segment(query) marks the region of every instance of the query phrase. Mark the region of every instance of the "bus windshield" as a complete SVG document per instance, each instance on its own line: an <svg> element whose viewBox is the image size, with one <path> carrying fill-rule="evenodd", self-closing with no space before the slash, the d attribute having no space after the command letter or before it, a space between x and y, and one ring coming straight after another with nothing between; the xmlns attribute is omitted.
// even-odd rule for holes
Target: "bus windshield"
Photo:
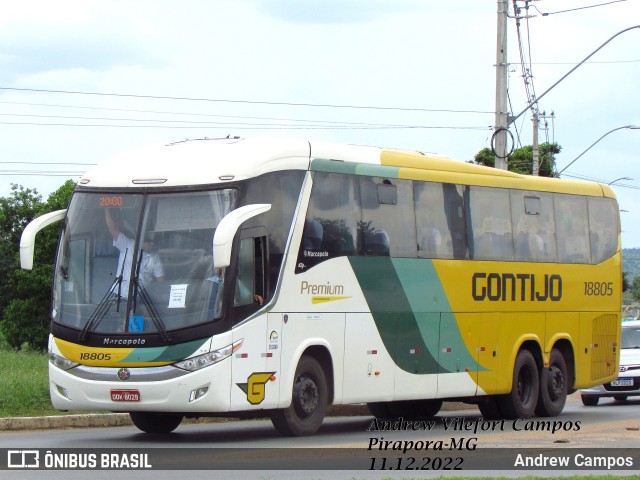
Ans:
<svg viewBox="0 0 640 480"><path fill-rule="evenodd" d="M159 334L165 337L169 331L213 321L221 317L224 272L213 270L213 235L221 219L236 207L237 190L231 189L199 192L147 194L78 192L73 196L62 233L55 277L53 322L80 331L80 340L92 333L105 334Z"/></svg>

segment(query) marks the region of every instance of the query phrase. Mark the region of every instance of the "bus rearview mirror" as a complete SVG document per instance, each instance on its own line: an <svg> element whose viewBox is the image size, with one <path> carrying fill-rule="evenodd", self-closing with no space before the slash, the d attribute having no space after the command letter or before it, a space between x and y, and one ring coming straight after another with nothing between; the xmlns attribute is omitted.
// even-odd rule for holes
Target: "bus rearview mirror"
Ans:
<svg viewBox="0 0 640 480"><path fill-rule="evenodd" d="M271 204L253 204L241 207L227 214L220 222L214 234L213 243L213 249L214 269L227 268L230 264L233 240L239 228L243 223L251 218L267 211L271 209Z"/></svg>

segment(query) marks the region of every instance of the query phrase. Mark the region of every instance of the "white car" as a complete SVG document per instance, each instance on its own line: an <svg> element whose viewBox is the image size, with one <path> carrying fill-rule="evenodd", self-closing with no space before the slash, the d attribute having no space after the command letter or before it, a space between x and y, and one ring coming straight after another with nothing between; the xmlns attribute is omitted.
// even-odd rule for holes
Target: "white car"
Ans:
<svg viewBox="0 0 640 480"><path fill-rule="evenodd" d="M622 323L621 334L621 342L619 375L617 379L611 382L586 389L580 390L582 403L586 406L593 406L597 405L601 397L612 397L618 401L624 401L630 396L640 396L640 321L627 321Z"/></svg>

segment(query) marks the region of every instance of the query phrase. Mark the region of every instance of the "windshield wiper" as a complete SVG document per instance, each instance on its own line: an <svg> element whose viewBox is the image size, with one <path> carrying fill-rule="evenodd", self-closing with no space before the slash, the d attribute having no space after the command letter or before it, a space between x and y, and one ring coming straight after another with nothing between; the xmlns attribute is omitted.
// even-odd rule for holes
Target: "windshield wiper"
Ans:
<svg viewBox="0 0 640 480"><path fill-rule="evenodd" d="M134 290L133 295L133 302L132 309L134 315L136 313L137 297L139 294L156 328L164 341L169 342L171 339L168 334L165 326L152 300L146 291L139 282L139 276L142 258L145 250L140 250L140 255L136 267L135 275L133 281Z"/></svg>
<svg viewBox="0 0 640 480"><path fill-rule="evenodd" d="M114 280L83 328L79 335L79 341L85 341L88 333L93 331L103 319L109 310L114 301L117 300L116 312L119 312L124 267L128 250L127 248L124 256L120 273ZM117 293L113 292L117 284Z"/></svg>

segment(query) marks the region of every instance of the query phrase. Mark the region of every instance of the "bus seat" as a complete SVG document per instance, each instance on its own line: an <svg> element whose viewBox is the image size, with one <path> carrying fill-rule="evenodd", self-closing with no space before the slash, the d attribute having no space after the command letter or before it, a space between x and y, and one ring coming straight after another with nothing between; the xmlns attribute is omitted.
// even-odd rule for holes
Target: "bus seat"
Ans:
<svg viewBox="0 0 640 480"><path fill-rule="evenodd" d="M389 237L386 231L381 229L377 229L367 233L365 237L365 249L367 255L380 256L390 256Z"/></svg>
<svg viewBox="0 0 640 480"><path fill-rule="evenodd" d="M352 232L346 227L338 225L325 225L324 232L320 249L325 250L329 253L329 256L334 257L355 254L355 244Z"/></svg>
<svg viewBox="0 0 640 480"><path fill-rule="evenodd" d="M320 249L322 243L323 233L323 228L321 224L317 220L313 219L314 220L307 220L304 230L303 243L303 248L309 250L316 250Z"/></svg>

